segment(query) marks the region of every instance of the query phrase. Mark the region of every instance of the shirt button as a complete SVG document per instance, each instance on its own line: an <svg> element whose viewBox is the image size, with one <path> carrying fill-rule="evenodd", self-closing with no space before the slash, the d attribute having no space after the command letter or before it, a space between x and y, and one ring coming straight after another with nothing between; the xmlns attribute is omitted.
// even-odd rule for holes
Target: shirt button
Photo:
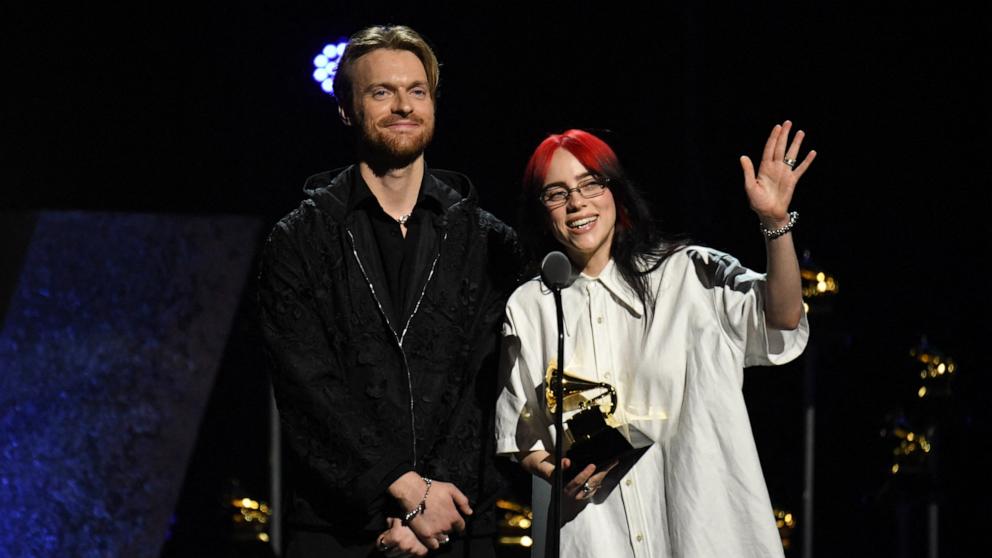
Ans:
<svg viewBox="0 0 992 558"><path fill-rule="evenodd" d="M627 487L632 486L633 482L631 479L627 479L625 483Z"/></svg>
<svg viewBox="0 0 992 558"><path fill-rule="evenodd" d="M610 379L611 378L611 374L610 372L606 372L604 375L605 380L606 379Z"/></svg>
<svg viewBox="0 0 992 558"><path fill-rule="evenodd" d="M639 533L636 537L637 542L641 542L643 540L643 536L640 534Z"/></svg>
<svg viewBox="0 0 992 558"><path fill-rule="evenodd" d="M604 319L600 316L598 317L597 318L597 323L602 324L603 320Z"/></svg>

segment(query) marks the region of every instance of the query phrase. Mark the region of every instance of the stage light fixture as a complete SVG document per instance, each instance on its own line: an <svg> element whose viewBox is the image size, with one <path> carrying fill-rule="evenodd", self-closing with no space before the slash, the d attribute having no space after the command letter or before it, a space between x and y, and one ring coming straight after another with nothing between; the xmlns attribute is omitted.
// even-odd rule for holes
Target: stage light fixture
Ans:
<svg viewBox="0 0 992 558"><path fill-rule="evenodd" d="M344 51L347 45L347 41L341 41L325 45L321 51L313 58L313 64L315 68L312 75L313 79L320 84L321 89L328 94L333 94L333 80L338 68L340 58Z"/></svg>

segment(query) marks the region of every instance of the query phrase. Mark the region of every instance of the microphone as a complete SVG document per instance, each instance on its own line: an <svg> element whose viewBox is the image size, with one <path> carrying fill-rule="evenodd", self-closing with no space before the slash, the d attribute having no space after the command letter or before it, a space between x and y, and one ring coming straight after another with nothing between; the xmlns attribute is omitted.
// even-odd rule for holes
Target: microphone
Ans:
<svg viewBox="0 0 992 558"><path fill-rule="evenodd" d="M542 261L541 266L541 276L542 280L549 289L554 290L566 288L573 282L572 269L571 263L565 254L559 251L552 251L547 254Z"/></svg>

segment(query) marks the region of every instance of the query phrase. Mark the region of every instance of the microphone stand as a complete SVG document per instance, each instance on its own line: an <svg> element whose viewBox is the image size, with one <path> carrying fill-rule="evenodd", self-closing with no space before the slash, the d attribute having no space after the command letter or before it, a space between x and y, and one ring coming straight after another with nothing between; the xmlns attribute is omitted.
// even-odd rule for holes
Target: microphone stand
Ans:
<svg viewBox="0 0 992 558"><path fill-rule="evenodd" d="M545 554L545 558L556 558L560 556L561 505L563 491L563 472L561 466L563 454L563 409L564 405L563 396L564 338L562 297L560 286L556 285L551 288L555 302L558 333L557 354L557 363L552 378L552 386L557 404L554 414L555 437L554 460L555 467L552 478L552 489L548 517Z"/></svg>
<svg viewBox="0 0 992 558"><path fill-rule="evenodd" d="M547 254L541 264L541 272L542 280L551 291L554 297L558 333L557 354L557 363L551 378L551 388L557 403L553 416L555 428L554 467L551 482L551 499L548 512L548 523L546 527L545 558L558 558L560 554L561 513L563 490L563 473L561 466L564 442L563 414L564 404L563 384L564 352L564 335L562 289L568 287L571 283L572 266L566 255L558 250Z"/></svg>

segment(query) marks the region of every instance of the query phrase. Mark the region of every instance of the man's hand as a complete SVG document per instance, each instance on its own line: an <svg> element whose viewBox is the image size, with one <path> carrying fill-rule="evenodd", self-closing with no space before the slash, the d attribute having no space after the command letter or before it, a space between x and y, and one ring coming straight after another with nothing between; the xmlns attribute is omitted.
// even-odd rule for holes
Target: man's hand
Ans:
<svg viewBox="0 0 992 558"><path fill-rule="evenodd" d="M438 548L448 540L448 535L453 532L462 532L466 526L463 517L473 513L466 496L454 485L450 483L434 480L427 497L425 511L410 520L408 525L424 545L433 550ZM418 474L411 471L401 477L390 486L389 493L398 500L403 509L409 511L419 506L427 489L426 484Z"/></svg>
<svg viewBox="0 0 992 558"><path fill-rule="evenodd" d="M422 557L427 556L429 550L419 540L413 531L402 524L401 520L397 518L387 518L389 529L381 534L377 540L377 550L390 558L406 558L411 556Z"/></svg>

